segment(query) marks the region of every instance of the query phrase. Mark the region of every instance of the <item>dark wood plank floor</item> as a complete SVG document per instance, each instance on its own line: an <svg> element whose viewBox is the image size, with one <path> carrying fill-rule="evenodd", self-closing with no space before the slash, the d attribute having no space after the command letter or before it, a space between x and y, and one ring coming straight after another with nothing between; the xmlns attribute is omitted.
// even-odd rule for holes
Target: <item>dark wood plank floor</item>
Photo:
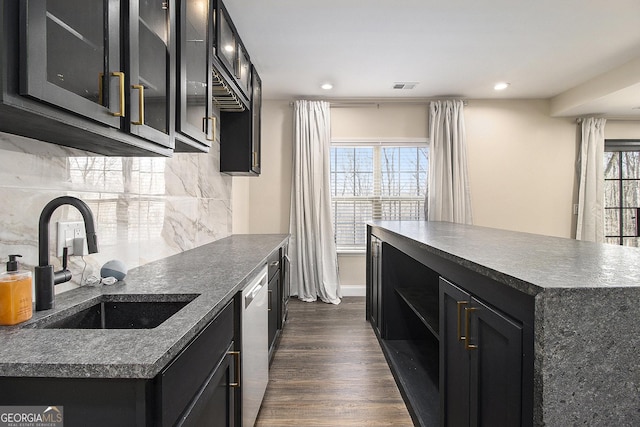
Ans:
<svg viewBox="0 0 640 427"><path fill-rule="evenodd" d="M345 297L338 306L321 302L305 303L293 298L289 305L289 320L285 326L281 341L270 369L270 382L256 423L256 427L287 426L306 427L319 426L333 427L344 426L414 426L399 392L371 327L365 320L365 297Z"/></svg>

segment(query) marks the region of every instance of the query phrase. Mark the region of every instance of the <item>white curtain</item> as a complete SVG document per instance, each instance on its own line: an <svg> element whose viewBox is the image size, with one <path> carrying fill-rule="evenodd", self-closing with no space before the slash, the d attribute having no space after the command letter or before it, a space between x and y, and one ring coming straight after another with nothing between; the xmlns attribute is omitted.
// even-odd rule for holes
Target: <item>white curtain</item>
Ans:
<svg viewBox="0 0 640 427"><path fill-rule="evenodd" d="M292 236L290 245L291 263L291 293L306 302L314 301L319 297L322 301L339 305L341 296L338 278L337 257L331 213L330 172L330 107L326 101L295 101L294 110L294 136L292 188L290 218L290 232Z"/></svg>
<svg viewBox="0 0 640 427"><path fill-rule="evenodd" d="M600 118L587 118L582 121L581 144L579 163L579 185L578 214L576 234L576 239L598 242L604 242L604 131L606 119Z"/></svg>
<svg viewBox="0 0 640 427"><path fill-rule="evenodd" d="M425 209L425 218L432 221L447 221L468 224L472 224L472 215L467 164L466 141L463 109L464 105L462 100L431 101L430 106L429 137L429 168Z"/></svg>

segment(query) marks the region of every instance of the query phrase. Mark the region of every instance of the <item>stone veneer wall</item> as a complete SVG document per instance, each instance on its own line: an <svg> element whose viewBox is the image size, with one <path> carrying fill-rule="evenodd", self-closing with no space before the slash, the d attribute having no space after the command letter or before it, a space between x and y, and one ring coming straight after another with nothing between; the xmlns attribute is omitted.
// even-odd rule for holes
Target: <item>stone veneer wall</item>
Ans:
<svg viewBox="0 0 640 427"><path fill-rule="evenodd" d="M30 270L38 261L38 222L41 210L51 199L64 195L75 196L85 201L93 211L98 235L99 253L82 257L71 257L70 269L74 276L73 282L55 287L57 293L80 285L80 276L99 273L100 266L110 259L119 259L131 268L229 236L232 229L231 195L232 177L219 173L219 146L216 142L208 154L177 153L171 158L149 157L106 157L0 132L0 261L5 262L10 254L21 254L24 267ZM62 261L55 256L56 222L61 219L82 220L76 208L64 206L56 209L50 225L51 263L58 268Z"/></svg>

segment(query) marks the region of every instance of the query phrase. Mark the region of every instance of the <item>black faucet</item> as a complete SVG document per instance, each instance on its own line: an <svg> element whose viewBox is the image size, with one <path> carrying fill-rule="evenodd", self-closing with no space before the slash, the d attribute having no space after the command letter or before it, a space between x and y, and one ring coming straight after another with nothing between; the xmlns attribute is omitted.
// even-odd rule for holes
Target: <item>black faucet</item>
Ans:
<svg viewBox="0 0 640 427"><path fill-rule="evenodd" d="M63 269L56 272L53 271L53 266L49 264L49 225L52 214L59 207L63 205L70 205L76 207L82 215L84 221L85 227L88 251L90 253L98 253L97 240L93 216L91 211L85 202L77 198L69 196L63 196L52 200L43 209L39 221L39 265L34 268L35 289L36 311L47 310L54 307L54 286L71 280L72 276L70 271L66 268L67 264L67 255L65 250L63 254Z"/></svg>

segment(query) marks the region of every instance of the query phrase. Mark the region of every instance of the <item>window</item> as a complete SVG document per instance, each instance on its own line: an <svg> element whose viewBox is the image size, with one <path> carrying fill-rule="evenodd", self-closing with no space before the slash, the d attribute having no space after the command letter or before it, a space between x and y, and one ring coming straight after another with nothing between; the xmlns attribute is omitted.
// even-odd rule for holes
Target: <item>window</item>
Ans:
<svg viewBox="0 0 640 427"><path fill-rule="evenodd" d="M605 211L605 242L615 244L638 247L640 242L639 233L640 235L640 141L605 140L604 169L605 182L604 189Z"/></svg>
<svg viewBox="0 0 640 427"><path fill-rule="evenodd" d="M332 209L336 244L339 251L364 250L366 245L366 222L372 219L405 220L415 220L424 219L424 204L428 166L428 148L425 143L418 144L380 143L365 143L351 144L333 143L331 150L331 179Z"/></svg>
<svg viewBox="0 0 640 427"><path fill-rule="evenodd" d="M165 194L165 159L154 158L98 157L69 157L68 162L70 181L77 185L85 186L96 191L95 196L85 197L100 228L100 244L104 246L114 245L123 239L130 241L159 238L162 234L166 201L156 196Z"/></svg>

